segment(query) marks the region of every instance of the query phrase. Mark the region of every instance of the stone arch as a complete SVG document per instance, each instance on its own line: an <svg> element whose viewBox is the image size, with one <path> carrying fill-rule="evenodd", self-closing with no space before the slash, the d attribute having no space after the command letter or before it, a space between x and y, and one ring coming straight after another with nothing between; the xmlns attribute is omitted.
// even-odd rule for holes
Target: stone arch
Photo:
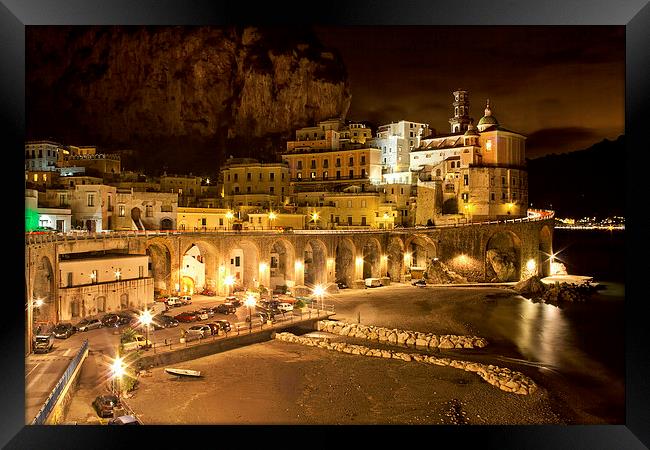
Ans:
<svg viewBox="0 0 650 450"><path fill-rule="evenodd" d="M356 247L350 238L342 238L337 241L335 252L335 278L336 282L342 282L351 287L353 282L356 278L356 269L355 265L356 251Z"/></svg>
<svg viewBox="0 0 650 450"><path fill-rule="evenodd" d="M444 201L442 207L442 214L458 214L458 203L457 198L453 197Z"/></svg>
<svg viewBox="0 0 650 450"><path fill-rule="evenodd" d="M48 257L44 256L37 260L36 269L34 275L32 287L32 301L38 302L38 306L33 307L33 318L34 322L57 322L57 307L54 289L54 273L51 261Z"/></svg>
<svg viewBox="0 0 650 450"><path fill-rule="evenodd" d="M105 295L100 295L94 298L93 314L101 314L107 312L107 306L108 308L107 300Z"/></svg>
<svg viewBox="0 0 650 450"><path fill-rule="evenodd" d="M321 239L309 239L305 245L303 254L304 270L304 284L308 286L313 286L327 283L327 261L328 257L327 248Z"/></svg>
<svg viewBox="0 0 650 450"><path fill-rule="evenodd" d="M253 241L246 239L234 241L225 254L226 255L225 274L233 276L235 281L235 287L239 286L249 288L257 287L259 283L259 272L260 250L257 244Z"/></svg>
<svg viewBox="0 0 650 450"><path fill-rule="evenodd" d="M407 258L407 265L426 268L433 258L437 258L438 256L437 247L435 241L430 236L424 235L417 235L417 234L409 237L406 242L405 251Z"/></svg>
<svg viewBox="0 0 650 450"><path fill-rule="evenodd" d="M401 279L401 275L404 270L404 260L405 246L403 240L396 236L390 238L387 251L387 267L388 275L392 281L399 282Z"/></svg>
<svg viewBox="0 0 650 450"><path fill-rule="evenodd" d="M154 280L154 290L166 293L171 293L174 288L172 280L172 258L173 252L168 246L163 243L154 241L148 241L146 245L146 253L149 258L149 271L153 274Z"/></svg>
<svg viewBox="0 0 650 450"><path fill-rule="evenodd" d="M272 241L268 247L268 261L263 261L267 265L260 268L269 271L269 286L265 286L272 290L279 286L287 286L287 282L292 285L295 281L295 269L296 253L294 245L286 239L279 238ZM265 275L260 273L260 278Z"/></svg>
<svg viewBox="0 0 650 450"><path fill-rule="evenodd" d="M133 207L130 212L131 218L138 228L139 230L141 221L142 213L141 209L137 207Z"/></svg>
<svg viewBox="0 0 650 450"><path fill-rule="evenodd" d="M382 254L380 242L375 238L367 238L361 250L361 257L363 258L362 273L362 278L378 278L382 276L381 271L381 258Z"/></svg>
<svg viewBox="0 0 650 450"><path fill-rule="evenodd" d="M200 239L184 245L184 251L182 256L180 272L181 286L181 291L183 291L183 287L187 288L188 294L191 288L192 293L201 292L205 287L214 290L218 284L219 272L219 251L212 242ZM191 279L191 283L187 280L183 281L184 277Z"/></svg>
<svg viewBox="0 0 650 450"><path fill-rule="evenodd" d="M497 231L490 236L486 243L485 250L485 266L486 280L502 282L509 281L519 281L521 274L521 240L513 231Z"/></svg>
<svg viewBox="0 0 650 450"><path fill-rule="evenodd" d="M543 277L549 276L551 273L551 258L553 254L552 249L552 234L548 225L544 225L540 230L539 234L538 253L537 263L538 273Z"/></svg>
<svg viewBox="0 0 650 450"><path fill-rule="evenodd" d="M163 230L172 230L173 228L173 220L170 218L163 218L160 223L160 229Z"/></svg>

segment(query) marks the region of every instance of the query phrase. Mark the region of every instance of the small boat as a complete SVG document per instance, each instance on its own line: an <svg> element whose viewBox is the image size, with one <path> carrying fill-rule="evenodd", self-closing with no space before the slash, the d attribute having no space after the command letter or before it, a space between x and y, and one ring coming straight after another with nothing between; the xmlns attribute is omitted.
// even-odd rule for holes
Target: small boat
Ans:
<svg viewBox="0 0 650 450"><path fill-rule="evenodd" d="M164 371L172 375L183 376L200 377L201 375L200 371L191 370L185 369L169 368L165 368Z"/></svg>

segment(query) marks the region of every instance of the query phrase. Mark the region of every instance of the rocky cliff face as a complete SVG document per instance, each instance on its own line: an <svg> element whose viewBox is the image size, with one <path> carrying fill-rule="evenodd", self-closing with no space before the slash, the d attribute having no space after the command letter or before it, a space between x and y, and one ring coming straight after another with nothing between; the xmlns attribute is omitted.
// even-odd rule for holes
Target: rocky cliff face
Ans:
<svg viewBox="0 0 650 450"><path fill-rule="evenodd" d="M351 99L345 68L335 51L325 49L309 30L193 27L27 27L27 122L28 138L51 138L73 144L95 144L109 148L135 148L145 162L166 163L170 170L215 167L228 155L266 157L285 148L281 140L292 137L294 129L331 117L345 116Z"/></svg>

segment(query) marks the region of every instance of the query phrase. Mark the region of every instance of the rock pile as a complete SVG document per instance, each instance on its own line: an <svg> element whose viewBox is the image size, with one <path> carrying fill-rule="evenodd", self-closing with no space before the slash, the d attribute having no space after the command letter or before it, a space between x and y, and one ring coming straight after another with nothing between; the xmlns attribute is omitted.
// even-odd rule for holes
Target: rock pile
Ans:
<svg viewBox="0 0 650 450"><path fill-rule="evenodd" d="M549 287L541 296L541 300L547 303L576 302L580 302L587 301L593 290L593 287L586 285L581 285L565 283L558 283Z"/></svg>
<svg viewBox="0 0 650 450"><path fill-rule="evenodd" d="M465 349L482 348L488 345L487 339L475 336L437 335L430 333L423 333L414 331L394 329L328 320L318 321L320 330L343 336L359 338L376 341L422 348L455 349Z"/></svg>
<svg viewBox="0 0 650 450"><path fill-rule="evenodd" d="M428 283L436 284L468 283L467 279L449 269L443 262L436 258L432 258L429 262L426 269L426 279Z"/></svg>
<svg viewBox="0 0 650 450"><path fill-rule="evenodd" d="M535 296L543 294L547 290L547 286L541 281L541 277L537 276L531 276L530 278L523 280L519 282L514 285L514 290L523 295L531 295Z"/></svg>
<svg viewBox="0 0 650 450"><path fill-rule="evenodd" d="M423 354L409 353L383 349L374 349L359 345L349 344L342 342L332 343L328 338L313 338L298 336L291 333L283 332L275 334L275 339L285 342L295 343L349 354L390 359L396 359L408 362L415 362L443 366L447 366L475 373L490 384L504 391L524 395L533 394L537 389L537 385L529 378L521 373L505 368L474 362L454 360L447 358L439 358Z"/></svg>

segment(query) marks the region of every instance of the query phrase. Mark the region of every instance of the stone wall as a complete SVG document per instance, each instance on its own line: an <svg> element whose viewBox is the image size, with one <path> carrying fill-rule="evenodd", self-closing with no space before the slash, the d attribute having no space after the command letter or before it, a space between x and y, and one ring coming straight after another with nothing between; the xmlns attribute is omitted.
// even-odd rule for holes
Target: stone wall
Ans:
<svg viewBox="0 0 650 450"><path fill-rule="evenodd" d="M513 371L507 368L502 368L492 365L446 358L439 358L423 354L399 352L385 349L373 349L363 346L344 343L332 343L326 338L313 338L296 336L290 333L276 333L275 339L282 341L346 353L348 354L399 360L407 362L414 362L451 367L474 373L490 384L504 391L524 395L532 394L537 390L537 386L533 380L519 372Z"/></svg>
<svg viewBox="0 0 650 450"><path fill-rule="evenodd" d="M473 336L443 335L438 335L407 330L394 329L328 320L318 321L318 329L342 336L359 338L392 344L397 344L411 346L418 348L461 349L483 348L489 344L484 338Z"/></svg>

